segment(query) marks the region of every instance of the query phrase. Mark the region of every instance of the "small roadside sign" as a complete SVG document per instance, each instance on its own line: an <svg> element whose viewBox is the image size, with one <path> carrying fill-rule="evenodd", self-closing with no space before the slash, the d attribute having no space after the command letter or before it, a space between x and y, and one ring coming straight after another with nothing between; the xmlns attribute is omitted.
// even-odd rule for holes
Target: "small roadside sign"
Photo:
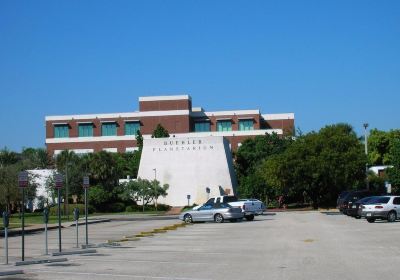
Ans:
<svg viewBox="0 0 400 280"><path fill-rule="evenodd" d="M83 186L84 188L88 188L90 185L89 176L84 176L83 179Z"/></svg>
<svg viewBox="0 0 400 280"><path fill-rule="evenodd" d="M19 187L23 188L28 187L28 172L26 171L21 171L23 172L19 172L18 177L18 181Z"/></svg>
<svg viewBox="0 0 400 280"><path fill-rule="evenodd" d="M58 188L62 188L63 186L63 179L64 179L62 174L56 174L55 177L55 187Z"/></svg>

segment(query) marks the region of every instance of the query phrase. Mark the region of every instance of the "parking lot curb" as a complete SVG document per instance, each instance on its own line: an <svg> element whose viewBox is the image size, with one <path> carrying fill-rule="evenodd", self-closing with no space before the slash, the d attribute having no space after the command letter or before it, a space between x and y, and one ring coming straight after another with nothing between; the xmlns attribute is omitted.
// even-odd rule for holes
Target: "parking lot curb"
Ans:
<svg viewBox="0 0 400 280"><path fill-rule="evenodd" d="M41 259L26 261L16 262L15 266L22 266L26 265L41 264L48 263L65 262L69 260L66 258L59 258L57 259Z"/></svg>
<svg viewBox="0 0 400 280"><path fill-rule="evenodd" d="M84 250L68 251L62 252L58 252L52 253L52 256L58 256L73 255L86 254L90 254L97 253L97 250L95 249L82 249Z"/></svg>
<svg viewBox="0 0 400 280"><path fill-rule="evenodd" d="M22 270L12 270L8 271L0 271L0 276L10 276L15 275L24 274L24 271Z"/></svg>

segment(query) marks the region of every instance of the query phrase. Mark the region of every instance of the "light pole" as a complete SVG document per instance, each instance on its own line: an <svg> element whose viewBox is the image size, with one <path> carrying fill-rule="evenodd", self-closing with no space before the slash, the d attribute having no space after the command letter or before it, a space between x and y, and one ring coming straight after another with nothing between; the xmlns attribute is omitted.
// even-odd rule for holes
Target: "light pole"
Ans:
<svg viewBox="0 0 400 280"><path fill-rule="evenodd" d="M156 194L157 196L156 191L157 193L156 188L157 173L157 169L155 168L153 169L154 173L154 195L155 195L154 199L155 203L155 208L157 212L157 201Z"/></svg>
<svg viewBox="0 0 400 280"><path fill-rule="evenodd" d="M68 167L71 167L72 165L72 163L68 161L65 168L66 192L64 204L64 215L67 214L67 219L69 222L69 186Z"/></svg>
<svg viewBox="0 0 400 280"><path fill-rule="evenodd" d="M366 156L368 156L368 132L367 130L369 126L368 122L363 124L364 130L364 136L365 152ZM366 181L367 189L369 190L368 172L368 159L367 157L366 168Z"/></svg>

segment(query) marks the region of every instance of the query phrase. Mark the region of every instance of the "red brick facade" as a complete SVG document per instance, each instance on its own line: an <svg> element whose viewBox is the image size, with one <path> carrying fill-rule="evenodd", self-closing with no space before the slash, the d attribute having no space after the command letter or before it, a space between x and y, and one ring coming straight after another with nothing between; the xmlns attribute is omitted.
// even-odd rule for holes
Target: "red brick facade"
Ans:
<svg viewBox="0 0 400 280"><path fill-rule="evenodd" d="M156 126L160 124L169 131L170 135L190 137L217 135L224 136L230 141L232 149L236 150L239 144L248 138L267 133L290 134L294 131L294 114L263 115L257 110L244 110L225 112L205 112L199 109L192 109L192 100L188 95L179 96L145 97L139 99L139 112L109 114L62 116L52 116L46 117L46 143L49 154L53 154L65 150L89 150L95 152L110 148L122 153L137 146L134 135L125 135L125 126L127 122L132 121L139 123L141 132L144 137L150 137ZM89 137L79 137L79 123L90 123L93 127L93 135ZM112 122L116 124L116 135L110 136L102 136L102 123ZM54 138L55 125L68 125L69 136L64 138ZM205 121L210 123L210 132L196 132L194 124L199 121ZM219 132L217 124L219 120L230 120L232 131L226 132ZM239 123L242 119L253 121L252 131L240 131Z"/></svg>

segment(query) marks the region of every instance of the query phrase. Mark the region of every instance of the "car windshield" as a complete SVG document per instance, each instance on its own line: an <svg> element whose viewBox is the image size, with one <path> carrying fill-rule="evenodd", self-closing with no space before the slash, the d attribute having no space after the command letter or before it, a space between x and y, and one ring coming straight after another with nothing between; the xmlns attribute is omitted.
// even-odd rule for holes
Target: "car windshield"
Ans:
<svg viewBox="0 0 400 280"><path fill-rule="evenodd" d="M368 204L385 204L389 202L390 198L391 197L377 197L373 199L368 202Z"/></svg>
<svg viewBox="0 0 400 280"><path fill-rule="evenodd" d="M228 196L224 198L224 201L227 203L231 202L235 202L238 201L237 197L235 196Z"/></svg>
<svg viewBox="0 0 400 280"><path fill-rule="evenodd" d="M344 191L346 192L342 192L339 196L339 199L341 199L348 195L350 193L348 191Z"/></svg>

